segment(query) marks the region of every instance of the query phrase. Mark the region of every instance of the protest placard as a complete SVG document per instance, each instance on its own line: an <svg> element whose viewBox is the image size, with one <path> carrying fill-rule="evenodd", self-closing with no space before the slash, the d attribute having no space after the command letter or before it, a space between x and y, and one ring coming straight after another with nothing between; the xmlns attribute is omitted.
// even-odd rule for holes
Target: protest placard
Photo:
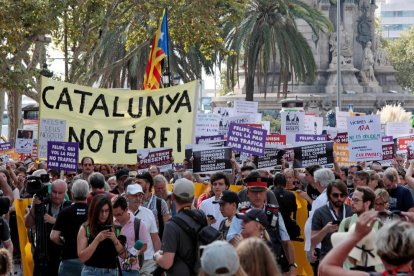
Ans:
<svg viewBox="0 0 414 276"><path fill-rule="evenodd" d="M220 141L224 140L224 135L211 135L209 136L202 136L196 137L196 144L207 144L211 142Z"/></svg>
<svg viewBox="0 0 414 276"><path fill-rule="evenodd" d="M218 114L208 113L197 113L197 116L195 130L195 136L201 136L218 135L219 129L219 125L221 118Z"/></svg>
<svg viewBox="0 0 414 276"><path fill-rule="evenodd" d="M326 143L321 143L296 147L293 148L294 152L293 168L304 168L308 166L317 164L322 165L330 164L334 162L333 155L333 142L324 142Z"/></svg>
<svg viewBox="0 0 414 276"><path fill-rule="evenodd" d="M227 145L235 150L253 155L257 155L260 156L264 154L264 147L265 147L267 131L263 129L245 126L238 124L231 124L229 128L228 139Z"/></svg>
<svg viewBox="0 0 414 276"><path fill-rule="evenodd" d="M34 144L33 137L33 130L30 130L18 129L16 135L16 142L15 146L16 150L17 153L30 154L32 153L33 145Z"/></svg>
<svg viewBox="0 0 414 276"><path fill-rule="evenodd" d="M393 136L382 136L382 143L386 143L387 144L391 143L394 144Z"/></svg>
<svg viewBox="0 0 414 276"><path fill-rule="evenodd" d="M49 141L47 145L47 168L52 169L66 171L77 171L77 168L79 160L79 144L74 142L67 142Z"/></svg>
<svg viewBox="0 0 414 276"><path fill-rule="evenodd" d="M232 124L238 124L249 123L250 121L250 116L248 115L244 115L240 116L228 117L223 117L219 124L219 135L223 135L227 136L228 134L228 129L231 123Z"/></svg>
<svg viewBox="0 0 414 276"><path fill-rule="evenodd" d="M319 135L322 133L323 125L323 119L322 117L318 117L313 115L309 115L305 114L304 119L304 123L303 134L306 134Z"/></svg>
<svg viewBox="0 0 414 276"><path fill-rule="evenodd" d="M351 116L350 115L349 112L345 111L340 111L336 110L335 114L336 118L336 128L340 131L346 131L347 129L347 118Z"/></svg>
<svg viewBox="0 0 414 276"><path fill-rule="evenodd" d="M389 160L394 158L395 154L395 149L394 144L389 144L385 145L382 145L382 160Z"/></svg>
<svg viewBox="0 0 414 276"><path fill-rule="evenodd" d="M287 144L294 144L295 142L296 134L300 134L303 133L304 119L304 112L281 112L281 134L285 134L286 136L286 140Z"/></svg>
<svg viewBox="0 0 414 276"><path fill-rule="evenodd" d="M395 137L406 135L410 133L411 126L411 122L409 121L405 121L403 122L390 122L386 123L385 130L385 134L387 135L391 135Z"/></svg>
<svg viewBox="0 0 414 276"><path fill-rule="evenodd" d="M153 148L151 149L137 149L137 158L138 170L146 170L153 166L157 166L161 172L169 171L167 170L172 169L172 148Z"/></svg>
<svg viewBox="0 0 414 276"><path fill-rule="evenodd" d="M232 168L230 160L231 158L232 150L229 146L225 148L212 148L208 149L200 150L193 149L193 173L213 173L218 171L231 170Z"/></svg>
<svg viewBox="0 0 414 276"><path fill-rule="evenodd" d="M349 117L347 122L348 132L348 141L350 153L350 161L365 161L382 160L382 144L381 127L379 115L368 115L366 116Z"/></svg>
<svg viewBox="0 0 414 276"><path fill-rule="evenodd" d="M13 148L13 144L11 142L7 142L5 143L0 143L0 153L4 153L2 152L9 150Z"/></svg>
<svg viewBox="0 0 414 276"><path fill-rule="evenodd" d="M272 148L265 148L263 156L254 156L253 162L256 166L257 169L264 169L273 170L278 163L278 162L286 151L282 149Z"/></svg>
<svg viewBox="0 0 414 276"><path fill-rule="evenodd" d="M356 164L356 162L351 162L349 159L349 153L348 144L346 143L334 143L333 147L335 160L339 166L346 166L348 167L352 165Z"/></svg>
<svg viewBox="0 0 414 276"><path fill-rule="evenodd" d="M39 158L46 158L47 154L47 145L48 141L57 141L64 142L66 135L66 120L48 119L41 119L39 138L38 154Z"/></svg>
<svg viewBox="0 0 414 276"><path fill-rule="evenodd" d="M308 143L323 142L328 140L327 137L327 135L320 135L302 134L296 134L295 142L298 144Z"/></svg>
<svg viewBox="0 0 414 276"><path fill-rule="evenodd" d="M66 128L65 141L74 142L79 142L80 157L93 156L96 164L107 163L136 164L137 148L148 148L171 147L177 160L183 160L185 144L191 144L193 140L195 117L197 106L197 92L198 82L195 81L181 85L158 90L132 91L126 90L94 88L56 81L50 78L42 78L41 83L39 109L40 107L40 120L49 119L66 120Z"/></svg>
<svg viewBox="0 0 414 276"><path fill-rule="evenodd" d="M238 114L251 114L256 116L256 115L258 112L258 102L250 101L235 100L234 103L234 109L237 115Z"/></svg>
<svg viewBox="0 0 414 276"><path fill-rule="evenodd" d="M407 146L410 142L414 142L414 137L402 137L398 138L393 139L396 141L397 147L397 151L405 151L407 150Z"/></svg>
<svg viewBox="0 0 414 276"><path fill-rule="evenodd" d="M268 134L266 137L266 145L286 145L286 135L276 134Z"/></svg>

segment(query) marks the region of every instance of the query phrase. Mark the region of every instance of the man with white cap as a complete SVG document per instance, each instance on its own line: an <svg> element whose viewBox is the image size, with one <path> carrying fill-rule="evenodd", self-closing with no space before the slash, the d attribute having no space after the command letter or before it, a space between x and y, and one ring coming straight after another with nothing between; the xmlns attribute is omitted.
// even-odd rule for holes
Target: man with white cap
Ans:
<svg viewBox="0 0 414 276"><path fill-rule="evenodd" d="M195 253L197 249L197 245L196 242L191 235L178 225L174 220L170 220L165 226L162 241L161 251L157 251L154 255L154 259L160 267L166 270L166 275L178 275L183 276L192 275L195 273L194 268L197 262L197 257ZM193 182L187 179L182 178L175 181L173 188L172 199L176 203L177 213L176 217L181 217L191 221L198 225L198 223L188 214L194 212L205 218L205 214L200 210L190 210L194 199L194 186Z"/></svg>
<svg viewBox="0 0 414 276"><path fill-rule="evenodd" d="M160 250L161 242L158 233L158 229L153 212L149 209L142 206L142 202L144 195L142 187L138 184L131 184L127 186L127 191L126 195L128 203L128 208L135 216L143 221L149 232L151 238L147 245L147 249L144 253L144 262L140 270L140 275L152 275L152 274L156 267L156 263L153 259L154 252Z"/></svg>

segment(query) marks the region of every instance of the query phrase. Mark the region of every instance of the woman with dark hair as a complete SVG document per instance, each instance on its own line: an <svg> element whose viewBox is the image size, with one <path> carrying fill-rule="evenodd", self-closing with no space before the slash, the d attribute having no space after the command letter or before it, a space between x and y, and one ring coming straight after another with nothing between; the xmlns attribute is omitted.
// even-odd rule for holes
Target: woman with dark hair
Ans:
<svg viewBox="0 0 414 276"><path fill-rule="evenodd" d="M81 276L98 275L103 275L118 276L118 270L117 266L118 262L117 256L122 255L126 252L123 245L118 240L116 234L116 229L114 228L113 221L112 207L110 199L104 195L96 195L93 199L89 208L87 221L80 228L77 239L77 248L79 259L85 264L82 270Z"/></svg>

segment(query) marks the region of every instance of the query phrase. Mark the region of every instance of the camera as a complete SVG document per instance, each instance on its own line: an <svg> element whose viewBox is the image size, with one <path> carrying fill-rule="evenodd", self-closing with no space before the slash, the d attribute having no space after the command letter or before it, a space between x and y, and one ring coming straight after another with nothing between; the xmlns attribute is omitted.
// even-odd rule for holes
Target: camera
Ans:
<svg viewBox="0 0 414 276"><path fill-rule="evenodd" d="M48 198L49 194L48 190L48 186L42 183L50 181L49 180L49 175L41 175L40 177L36 176L28 176L26 184L27 186L27 193L31 196L36 196L42 201L43 201Z"/></svg>

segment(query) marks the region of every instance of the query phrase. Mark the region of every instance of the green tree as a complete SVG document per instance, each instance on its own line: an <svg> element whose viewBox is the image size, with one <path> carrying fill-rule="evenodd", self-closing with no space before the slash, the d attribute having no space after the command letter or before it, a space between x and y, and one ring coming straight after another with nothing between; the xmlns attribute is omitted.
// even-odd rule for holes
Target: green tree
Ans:
<svg viewBox="0 0 414 276"><path fill-rule="evenodd" d="M316 37L320 31L330 31L332 28L330 21L317 9L299 0L249 0L245 8L243 18L240 23L232 28L227 38L227 43L229 50L237 54L228 58L228 67L230 72L239 66L238 59L243 54L243 65L245 69L246 87L246 100L253 101L254 87L254 82L256 74L256 69L258 69L265 75L264 80L264 87L267 87L267 73L272 62L280 64L281 81L287 84L289 78L290 72L294 74L299 81L311 82L315 79L316 71L316 66L312 51L305 38L297 29L296 20L301 19L305 21L311 28Z"/></svg>
<svg viewBox="0 0 414 276"><path fill-rule="evenodd" d="M399 38L393 41L389 41L386 49L388 56L389 60L394 67L398 71L396 74L396 78L398 82L402 87L410 89L412 91L414 91L414 27L412 27L401 34Z"/></svg>

